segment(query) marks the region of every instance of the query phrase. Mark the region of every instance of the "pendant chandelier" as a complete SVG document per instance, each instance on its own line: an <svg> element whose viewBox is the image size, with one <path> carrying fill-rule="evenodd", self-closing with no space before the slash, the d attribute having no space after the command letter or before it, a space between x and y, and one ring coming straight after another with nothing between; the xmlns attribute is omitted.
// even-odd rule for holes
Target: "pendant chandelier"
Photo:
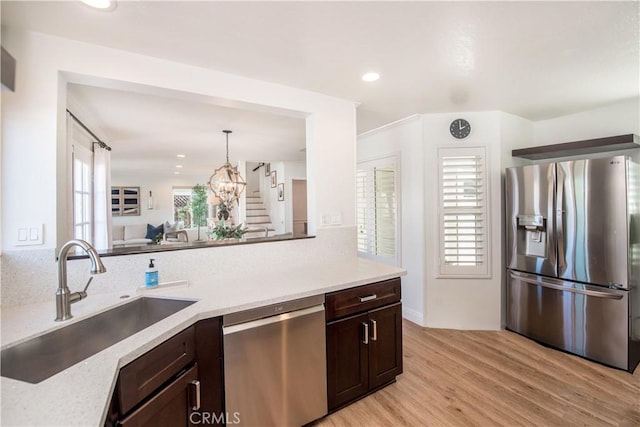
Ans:
<svg viewBox="0 0 640 427"><path fill-rule="evenodd" d="M226 161L224 165L214 171L209 180L209 185L214 194L222 201L226 203L231 203L237 200L246 187L246 182L241 175L237 168L230 164L229 159L228 138L232 130L222 130L226 135Z"/></svg>

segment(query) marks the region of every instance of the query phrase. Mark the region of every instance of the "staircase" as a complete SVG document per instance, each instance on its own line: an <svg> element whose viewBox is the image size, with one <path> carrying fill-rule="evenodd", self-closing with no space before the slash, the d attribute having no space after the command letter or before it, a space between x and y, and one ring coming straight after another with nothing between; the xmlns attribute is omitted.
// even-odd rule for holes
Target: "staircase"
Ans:
<svg viewBox="0 0 640 427"><path fill-rule="evenodd" d="M246 238L261 238L268 237L269 233L275 231L268 212L264 204L259 191L253 191L251 195L246 195L246 219L245 223L250 232L245 233Z"/></svg>

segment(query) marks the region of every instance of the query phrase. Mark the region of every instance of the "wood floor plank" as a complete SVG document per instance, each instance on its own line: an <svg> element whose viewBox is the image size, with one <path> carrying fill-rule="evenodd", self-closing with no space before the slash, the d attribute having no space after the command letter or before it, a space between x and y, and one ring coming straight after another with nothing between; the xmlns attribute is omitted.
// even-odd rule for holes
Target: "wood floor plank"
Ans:
<svg viewBox="0 0 640 427"><path fill-rule="evenodd" d="M640 368L633 374L607 367L578 357L545 347L510 331L464 331L422 328L406 320L403 324L404 372L395 383L313 424L318 427L375 426L627 426L640 426Z"/></svg>
<svg viewBox="0 0 640 427"><path fill-rule="evenodd" d="M467 338L467 343L478 362L482 364L483 368L478 370L489 372L495 377L501 378L503 382L515 384L514 392L526 398L534 395L538 401L542 400L548 402L547 411L554 407L554 413L560 418L556 420L548 420L555 423L561 420L584 419L588 416L592 418L591 423L602 425L608 424L608 416L612 415L604 412L594 413L584 410L584 398L588 399L588 395L577 393L573 390L565 388L565 382L557 376L559 369L551 370L536 369L527 365L528 358L524 357L519 361L512 358L496 358L496 349L485 343L490 341L486 339L484 344ZM574 405L576 394L580 398L581 402L579 406ZM610 407L600 408L600 411L608 411ZM530 404L536 404L534 400L530 400ZM500 366L495 362L500 361Z"/></svg>

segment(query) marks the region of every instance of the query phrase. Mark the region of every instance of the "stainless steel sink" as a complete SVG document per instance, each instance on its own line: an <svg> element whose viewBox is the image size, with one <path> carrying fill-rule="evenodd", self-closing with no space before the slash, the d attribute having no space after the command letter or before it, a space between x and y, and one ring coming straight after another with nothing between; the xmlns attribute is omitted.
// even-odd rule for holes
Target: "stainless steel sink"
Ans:
<svg viewBox="0 0 640 427"><path fill-rule="evenodd" d="M195 301L142 297L104 312L1 351L1 376L36 384L120 341L193 304Z"/></svg>

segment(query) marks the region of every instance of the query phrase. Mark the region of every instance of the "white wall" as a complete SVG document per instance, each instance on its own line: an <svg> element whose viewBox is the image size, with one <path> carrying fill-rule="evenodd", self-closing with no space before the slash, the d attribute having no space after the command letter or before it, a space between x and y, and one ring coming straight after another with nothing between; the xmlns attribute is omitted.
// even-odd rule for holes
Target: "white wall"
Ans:
<svg viewBox="0 0 640 427"><path fill-rule="evenodd" d="M356 257L355 244L355 103L320 94L155 58L41 34L2 28L2 45L9 49L19 64L15 92L2 92L2 231L3 265L19 256L21 263L12 263L11 278L2 270L3 303L6 287L21 287L36 286L54 289L56 284L31 280L30 254L18 255L23 251L33 251L35 263L42 259L40 248L51 254L43 256L54 265L54 248L63 242L57 241L57 229L64 229L67 205L66 188L67 157L65 115L67 82L101 85L126 90L142 87L149 92L171 90L184 94L200 94L236 107L265 109L306 117L306 125L308 186L310 195L309 214L310 231L319 236L306 244L311 248L317 246L319 258L339 253ZM44 244L36 248L16 247L17 227L23 223L44 225ZM343 228L323 234L319 219L324 212L341 211L343 220ZM299 262L303 253L288 245L279 245L282 249L281 258L287 262ZM251 256L266 256L274 247L264 244L251 251ZM193 251L176 255L176 259L189 264L189 253ZM338 239L334 249L321 238ZM242 269L243 257L233 260L232 264ZM216 251L216 256L223 255L232 251Z"/></svg>
<svg viewBox="0 0 640 427"><path fill-rule="evenodd" d="M285 233L285 205L277 200L277 187L271 187L271 178L267 178L264 183L265 195L266 195L265 202L270 218L272 224L275 231L271 234L276 235ZM285 176L285 166L284 162L271 162L271 173L276 173L277 183L282 183Z"/></svg>
<svg viewBox="0 0 640 427"><path fill-rule="evenodd" d="M425 206L434 207L425 209L426 255L426 285L425 303L426 325L432 327L463 329L499 329L501 324L501 249L502 235L501 222L502 212L501 208L500 119L500 112L468 112L464 113L429 114L423 115L425 186ZM438 278L439 240L438 199L438 147L485 147L487 159L487 177L489 185L488 224L489 230L489 278L476 279ZM452 137L449 132L449 127L452 121L461 117L469 121L472 127L470 136L461 141Z"/></svg>
<svg viewBox="0 0 640 427"><path fill-rule="evenodd" d="M197 184L205 185L206 181L209 177L195 176L190 176L186 174L178 175L167 175L162 173L156 174L137 174L133 171L117 171L112 174L112 186L133 186L140 187L141 195L140 203L141 205L141 215L137 216L113 216L113 225L136 224L144 223L156 226L167 221L174 222L173 217L173 200L172 191L174 187L191 188ZM152 191L153 199L153 209L149 211L148 206L149 191Z"/></svg>
<svg viewBox="0 0 640 427"><path fill-rule="evenodd" d="M503 317L503 234L502 175L505 165L512 166L511 150L528 146L532 143L532 123L514 115L497 112L476 112L418 115L359 136L357 147L358 161L400 153L401 180L402 266L409 272L403 280L403 316L417 323L431 327L470 329L500 329ZM488 173L490 196L490 277L485 279L458 279L438 277L439 240L438 199L438 171L437 156L439 147L479 147L485 147L488 160ZM463 141L456 140L449 133L449 124L459 116L468 119L472 126L472 134Z"/></svg>
<svg viewBox="0 0 640 427"><path fill-rule="evenodd" d="M424 325L434 327L469 329L498 329L504 326L505 317L504 218L504 168L531 163L531 161L512 157L511 152L515 149L632 133L640 136L640 97L596 109L543 121L535 122L504 112L436 114L423 115L424 136L412 139L402 135L410 129L410 124L400 124L397 129L392 127L358 137L358 159L367 156L383 155L394 148L402 150L402 161L405 166L407 157L413 160L413 167L424 169L425 198L415 199L418 205L414 207L417 216L424 216L425 226L424 237L412 235L403 222L403 240L408 236L415 241L410 245L417 256L410 265L403 260L403 266L409 271L403 283L416 287L405 292L405 296L416 296L424 292ZM461 146L484 145L488 147L491 188L491 230L492 278L475 280L443 279L435 277L437 265L437 223L435 210L424 208L437 204L437 152L433 149L439 145L450 146L457 144ZM464 117L472 123L473 133L463 142L457 142L448 134L448 126L456 117ZM407 184L403 168L402 187L404 200L414 183ZM423 290L415 279L415 274L422 266L424 270ZM424 150L424 160L416 164L414 156L420 148ZM640 150L626 151L638 160ZM402 298L405 305L414 303L408 298ZM405 312L405 317L415 320Z"/></svg>
<svg viewBox="0 0 640 427"><path fill-rule="evenodd" d="M533 131L533 140L535 146L575 141L628 134L640 135L640 96L603 107L565 116L534 122Z"/></svg>
<svg viewBox="0 0 640 427"><path fill-rule="evenodd" d="M284 227L285 233L293 233L293 223L292 184L293 179L306 180L306 162L302 161L288 161L284 163L284 172L285 174L283 178L284 188L284 201L278 201L279 204L283 205L284 209ZM277 199L277 187L275 198Z"/></svg>
<svg viewBox="0 0 640 427"><path fill-rule="evenodd" d="M640 134L640 117L637 98L605 107L535 123L511 114L500 112L466 112L420 115L418 121L406 120L359 136L357 159L381 157L396 151L401 151L402 177L403 265L409 272L403 280L405 317L425 326L464 329L498 329L504 326L505 313L504 228L504 168L532 163L528 160L511 157L511 150L541 145L633 133ZM491 277L486 279L452 279L438 277L438 226L437 209L431 209L438 204L437 170L437 148L442 147L464 147L483 146L487 149L490 187L490 253ZM459 117L463 117L470 121L473 130L470 136L461 142L449 135L449 123ZM423 177L407 176L408 171L422 173ZM413 257L407 260L408 252ZM419 130L414 129L419 122Z"/></svg>
<svg viewBox="0 0 640 427"><path fill-rule="evenodd" d="M425 325L424 266L425 253L424 220L425 201L424 196L424 177L422 124L420 115L413 117L359 136L357 146L357 161L363 161L396 155L400 155L400 219L402 227L401 238L401 266L407 270L407 274L402 280L403 304L403 316L420 325Z"/></svg>
<svg viewBox="0 0 640 427"><path fill-rule="evenodd" d="M275 109L299 112L307 116L308 169L310 173L310 193L314 199L310 211L310 227L315 232L321 212L342 211L344 226L355 226L355 209L352 202L355 189L343 184L355 181L355 105L350 102L315 93L182 64L35 33L22 33L3 28L3 44L9 48L20 65L15 93L3 93L3 183L7 178L20 180L21 186L3 186L3 246L5 250L17 249L7 232L16 229L18 223L24 221L45 224L45 248L56 247L56 219L60 216L52 209L38 209L42 206L56 207L56 194L64 194L57 189L56 184L56 155L66 155L58 142L66 131L58 124L66 103L65 95L60 87L60 81L92 82L103 85L106 78L110 83L125 88L127 82L165 89L201 94L247 107L258 105ZM23 209L14 209L18 200Z"/></svg>
<svg viewBox="0 0 640 427"><path fill-rule="evenodd" d="M264 169L260 168L260 190L263 201L270 217L271 222L275 231L270 233L274 235L294 232L293 231L291 195L292 179L306 179L306 162L300 161L272 162L270 164L270 172L276 172L277 180L277 184L284 183L285 201L279 201L277 191L278 187L271 187L271 177L264 177Z"/></svg>
<svg viewBox="0 0 640 427"><path fill-rule="evenodd" d="M260 175L264 175L264 167L259 167L254 173L253 169L258 167L259 163L255 162L247 162L246 166L247 168L246 180L247 184L246 188L247 196L251 196L253 190L260 190Z"/></svg>

